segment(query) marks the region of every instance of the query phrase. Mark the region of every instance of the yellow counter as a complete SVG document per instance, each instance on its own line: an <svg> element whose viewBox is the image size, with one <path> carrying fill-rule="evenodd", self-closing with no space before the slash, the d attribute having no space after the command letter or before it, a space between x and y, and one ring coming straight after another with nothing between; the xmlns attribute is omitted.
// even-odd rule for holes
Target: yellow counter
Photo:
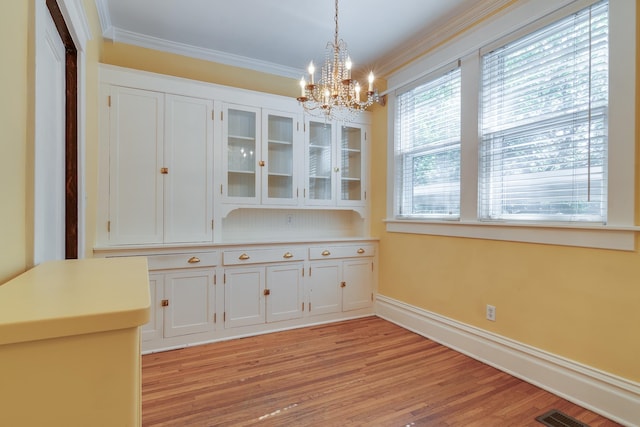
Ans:
<svg viewBox="0 0 640 427"><path fill-rule="evenodd" d="M45 263L0 286L0 425L15 426L136 426L141 424L141 375L139 326L148 322L150 301L146 257L58 261Z"/></svg>

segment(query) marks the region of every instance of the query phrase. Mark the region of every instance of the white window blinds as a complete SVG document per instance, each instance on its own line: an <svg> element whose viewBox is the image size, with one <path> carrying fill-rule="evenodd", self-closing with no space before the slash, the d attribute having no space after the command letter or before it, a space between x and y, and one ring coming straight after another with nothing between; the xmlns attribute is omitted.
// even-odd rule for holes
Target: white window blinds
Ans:
<svg viewBox="0 0 640 427"><path fill-rule="evenodd" d="M583 221L606 222L607 192L608 26L608 3L601 2L484 55L482 65L481 124L479 194L479 212L482 220Z"/></svg>
<svg viewBox="0 0 640 427"><path fill-rule="evenodd" d="M396 215L402 217L422 217L452 219L458 218L460 214L460 125L461 103L460 87L461 75L459 67L454 70L397 95L397 103L395 125L396 188L398 189L397 211Z"/></svg>

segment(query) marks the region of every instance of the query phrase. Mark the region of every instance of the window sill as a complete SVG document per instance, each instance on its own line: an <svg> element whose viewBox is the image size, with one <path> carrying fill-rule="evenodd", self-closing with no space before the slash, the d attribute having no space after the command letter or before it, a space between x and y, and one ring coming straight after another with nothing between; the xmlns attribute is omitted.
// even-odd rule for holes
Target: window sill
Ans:
<svg viewBox="0 0 640 427"><path fill-rule="evenodd" d="M570 246L630 251L635 250L635 234L640 232L640 227L634 226L627 227L595 225L591 226L580 224L500 223L494 222L454 221L437 221L385 219L387 232L420 234L431 235L483 239Z"/></svg>

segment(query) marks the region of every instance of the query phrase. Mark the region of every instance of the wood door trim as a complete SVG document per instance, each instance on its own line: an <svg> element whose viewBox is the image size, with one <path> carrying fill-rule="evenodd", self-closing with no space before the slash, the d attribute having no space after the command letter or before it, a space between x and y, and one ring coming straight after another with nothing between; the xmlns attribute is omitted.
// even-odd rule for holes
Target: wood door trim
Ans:
<svg viewBox="0 0 640 427"><path fill-rule="evenodd" d="M77 126L78 114L77 107L78 89L77 66L77 49L56 0L46 0L46 4L65 48L65 154L65 259L78 259L78 135Z"/></svg>

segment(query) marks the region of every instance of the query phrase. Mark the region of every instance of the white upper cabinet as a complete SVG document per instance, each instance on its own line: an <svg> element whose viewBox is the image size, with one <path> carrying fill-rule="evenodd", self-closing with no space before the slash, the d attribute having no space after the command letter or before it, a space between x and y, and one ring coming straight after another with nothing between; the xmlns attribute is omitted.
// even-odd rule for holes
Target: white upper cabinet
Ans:
<svg viewBox="0 0 640 427"><path fill-rule="evenodd" d="M213 206L212 202L213 190L213 122L212 118L213 102L208 100L166 94L165 145L165 164L168 170L164 177L165 213L165 242L204 242L212 240L212 232Z"/></svg>
<svg viewBox="0 0 640 427"><path fill-rule="evenodd" d="M334 174L335 162L334 137L333 124L330 122L327 123L310 120L306 122L306 139L307 155L305 156L306 166L306 174L307 182L305 188L305 203L309 205L328 205L335 204Z"/></svg>
<svg viewBox="0 0 640 427"><path fill-rule="evenodd" d="M344 205L349 205L362 206L366 198L365 182L365 155L367 128L362 124L346 124L340 125L339 132L340 133L338 153L339 183L339 198L338 203Z"/></svg>
<svg viewBox="0 0 640 427"><path fill-rule="evenodd" d="M110 88L109 129L109 213L108 217L109 241L113 244L163 243L163 179L161 172L164 162L164 93L113 86Z"/></svg>
<svg viewBox="0 0 640 427"><path fill-rule="evenodd" d="M298 114L291 113L263 110L262 131L263 138L262 151L262 203L280 205L294 205L298 203L299 171L299 166L301 162L297 161L303 154L301 150L301 133L299 129Z"/></svg>
<svg viewBox="0 0 640 427"><path fill-rule="evenodd" d="M242 205L253 204L296 205L298 198L298 168L295 160L299 157L300 135L297 114L293 113L272 111L240 105L226 104L223 107L223 143L224 181L221 188L225 203Z"/></svg>
<svg viewBox="0 0 640 427"><path fill-rule="evenodd" d="M366 195L366 140L368 129L366 125L360 124L328 122L310 120L306 121L306 146L307 154L305 160L306 167L305 204L317 206L349 206L360 207L365 205Z"/></svg>
<svg viewBox="0 0 640 427"><path fill-rule="evenodd" d="M211 241L213 212L212 196L213 136L213 101L116 86L110 86L109 91L110 100L109 115L109 201L108 227L109 243L116 244L182 243Z"/></svg>
<svg viewBox="0 0 640 427"><path fill-rule="evenodd" d="M259 139L261 114L260 109L226 104L223 108L223 145L224 181L222 185L222 192L227 203L250 204L259 203L259 191L261 176L258 170L260 158L260 143Z"/></svg>

